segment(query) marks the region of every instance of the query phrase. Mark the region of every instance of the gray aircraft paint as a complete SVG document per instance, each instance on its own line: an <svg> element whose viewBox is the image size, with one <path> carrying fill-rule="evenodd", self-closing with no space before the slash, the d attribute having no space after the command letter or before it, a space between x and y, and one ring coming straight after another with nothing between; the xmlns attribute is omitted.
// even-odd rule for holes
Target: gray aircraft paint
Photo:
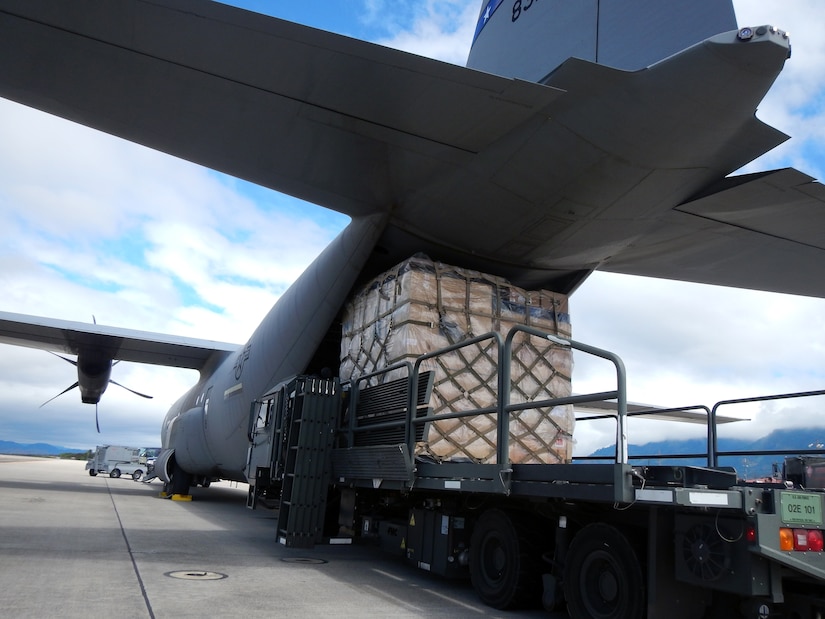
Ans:
<svg viewBox="0 0 825 619"><path fill-rule="evenodd" d="M162 435L164 449L174 449L177 463L190 473L219 476L246 482L244 467L248 444L247 431L252 402L284 379L305 372L322 339L339 312L383 228L385 216L371 216L353 220L302 274L276 303L245 345L227 359L213 372L205 373L204 379L171 409L164 420Z"/></svg>

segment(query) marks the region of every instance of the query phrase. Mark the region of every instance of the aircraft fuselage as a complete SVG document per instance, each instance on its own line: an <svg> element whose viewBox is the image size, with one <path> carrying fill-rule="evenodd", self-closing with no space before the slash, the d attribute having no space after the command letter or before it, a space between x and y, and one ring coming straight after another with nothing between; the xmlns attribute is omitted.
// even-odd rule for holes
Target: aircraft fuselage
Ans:
<svg viewBox="0 0 825 619"><path fill-rule="evenodd" d="M306 372L324 336L335 319L372 250L386 220L379 216L356 219L330 244L278 301L245 345L235 353L224 357L215 368L205 368L198 384L172 406L163 423L162 440L164 450L174 449L175 461L188 473L246 481L244 469L248 445L248 423L252 402L284 379Z"/></svg>

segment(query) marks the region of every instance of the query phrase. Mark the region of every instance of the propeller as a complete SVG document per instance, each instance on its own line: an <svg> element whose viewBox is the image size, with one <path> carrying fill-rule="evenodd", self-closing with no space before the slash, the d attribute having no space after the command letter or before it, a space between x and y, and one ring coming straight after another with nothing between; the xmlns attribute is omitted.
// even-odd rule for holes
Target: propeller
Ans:
<svg viewBox="0 0 825 619"><path fill-rule="evenodd" d="M110 378L109 383L117 386L138 396L148 399L152 399L153 396L141 393L137 391L123 385Z"/></svg>
<svg viewBox="0 0 825 619"><path fill-rule="evenodd" d="M136 395L151 400L153 396L142 393L125 386L109 378L106 380L106 384L114 384L119 387ZM39 408L41 408L58 397L76 388L80 388L80 381L78 380L68 387L53 397L41 404ZM78 362L51 351L46 351L78 368L79 376L80 377ZM95 406L95 420L97 432L100 433L98 410L99 395L94 402ZM118 363L118 359L111 363L110 368ZM105 391L105 385L100 389L99 394Z"/></svg>
<svg viewBox="0 0 825 619"><path fill-rule="evenodd" d="M59 393L43 403L38 407L41 408L58 397L79 386L79 382L76 382L71 385Z"/></svg>

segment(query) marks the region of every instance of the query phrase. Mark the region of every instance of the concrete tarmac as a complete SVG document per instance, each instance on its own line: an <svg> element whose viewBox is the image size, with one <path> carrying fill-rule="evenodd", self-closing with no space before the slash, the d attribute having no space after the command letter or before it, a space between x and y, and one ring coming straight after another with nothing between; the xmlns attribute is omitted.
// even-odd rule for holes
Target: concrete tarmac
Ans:
<svg viewBox="0 0 825 619"><path fill-rule="evenodd" d="M246 509L246 485L218 482L207 489L193 488L193 502L177 502L158 498L161 482L143 483L127 478L89 477L84 462L0 455L0 618L84 617L130 618L277 617L549 617L542 610L503 612L486 607L477 600L469 582L446 580L407 565L399 558L367 546L318 546L311 550L287 548L275 542L276 511Z"/></svg>

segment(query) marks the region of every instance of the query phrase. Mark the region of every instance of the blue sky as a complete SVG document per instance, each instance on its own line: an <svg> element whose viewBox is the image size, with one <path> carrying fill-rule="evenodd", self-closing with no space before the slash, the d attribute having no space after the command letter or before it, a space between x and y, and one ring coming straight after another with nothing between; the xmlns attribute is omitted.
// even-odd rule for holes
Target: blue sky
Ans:
<svg viewBox="0 0 825 619"><path fill-rule="evenodd" d="M0 276L1 310L88 322L93 319L116 326L242 343L286 287L347 222L345 217L40 113L0 99ZM575 338L619 352L628 367L632 400L665 405L710 404L723 398L825 388L825 301L596 273L573 297L571 309ZM39 405L76 380L72 366L41 351L0 346L0 440L46 442L83 448L103 443L157 444L161 421L169 405L194 381L193 373L124 363L115 367L113 378L134 389L156 395L148 402L111 386L100 404L102 435L95 434L93 407L82 405L75 393L64 395L41 409ZM790 31L794 54L757 115L793 138L747 168L747 172L791 165L818 178L825 178L825 41L820 32L825 10L821 0L744 0L735 2L740 24L772 23ZM239 6L463 65L481 3L477 0L272 2L249 0ZM782 424L825 423L814 407L752 407L743 414L759 418L760 432ZM605 368L577 359L573 385L577 392L604 387ZM610 430L579 426L579 452L604 445ZM630 428L638 439L655 437L662 427Z"/></svg>

